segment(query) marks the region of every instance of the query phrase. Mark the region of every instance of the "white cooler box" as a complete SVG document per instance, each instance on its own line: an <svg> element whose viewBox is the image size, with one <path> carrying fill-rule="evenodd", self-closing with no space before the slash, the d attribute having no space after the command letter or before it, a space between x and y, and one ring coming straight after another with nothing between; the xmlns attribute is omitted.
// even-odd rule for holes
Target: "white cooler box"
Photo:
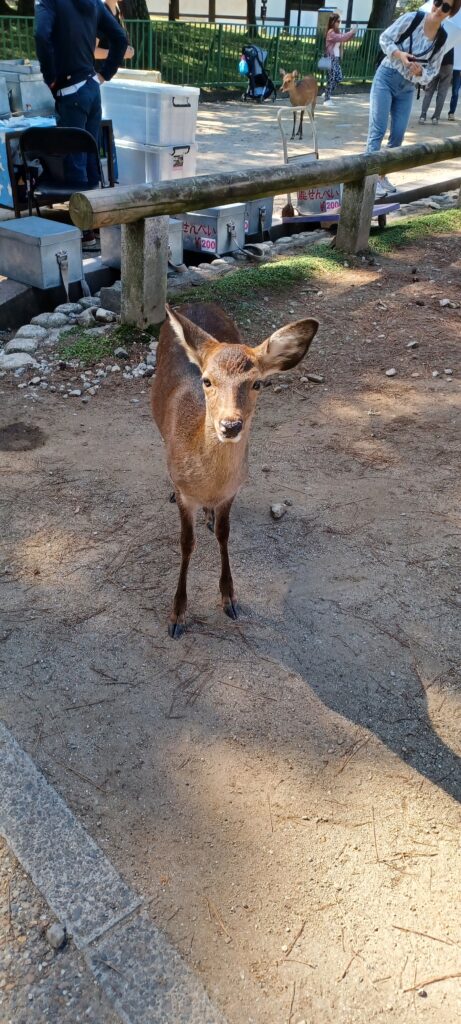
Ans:
<svg viewBox="0 0 461 1024"><path fill-rule="evenodd" d="M100 228L101 258L103 263L109 266L117 269L121 268L121 225L115 225L108 227ZM168 236L168 259L176 266L182 264L183 258L182 226L181 222L169 217Z"/></svg>
<svg viewBox="0 0 461 1024"><path fill-rule="evenodd" d="M178 219L182 221L183 231L183 245L185 250L207 253L219 256L231 252L245 245L245 207L243 203L226 205L186 214L177 214Z"/></svg>
<svg viewBox="0 0 461 1024"><path fill-rule="evenodd" d="M175 146L146 146L139 143L129 142L116 138L115 143L117 156L118 176L118 182L122 185L128 185L167 180L176 180L195 176L197 147L195 143Z"/></svg>
<svg viewBox="0 0 461 1024"><path fill-rule="evenodd" d="M5 78L0 76L0 118L10 118L11 113L8 95L8 90Z"/></svg>
<svg viewBox="0 0 461 1024"><path fill-rule="evenodd" d="M0 275L23 284L45 289L56 287L62 283L57 256L58 252L66 252L68 259L68 276L69 282L81 281L83 274L81 248L81 234L78 228L35 216L3 222L0 226Z"/></svg>
<svg viewBox="0 0 461 1024"><path fill-rule="evenodd" d="M183 144L193 143L195 139L199 92L199 88L174 86L154 82L114 78L103 86L101 90L103 117L112 120L115 139L151 146L163 146L174 143Z"/></svg>

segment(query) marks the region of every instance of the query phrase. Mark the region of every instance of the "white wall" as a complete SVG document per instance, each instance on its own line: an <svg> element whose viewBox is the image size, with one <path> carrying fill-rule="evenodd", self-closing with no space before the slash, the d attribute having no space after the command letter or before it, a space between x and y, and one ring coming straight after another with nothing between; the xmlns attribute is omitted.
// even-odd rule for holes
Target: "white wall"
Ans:
<svg viewBox="0 0 461 1024"><path fill-rule="evenodd" d="M245 23L246 15L246 0L216 0L216 20L225 22L231 14L233 20L237 18ZM180 0L180 14L181 20L195 20L198 16L206 22L208 9L208 0ZM282 24L285 13L285 0L267 0L267 23ZM371 9L371 0L354 0L352 21L367 22ZM168 0L147 0L148 9L153 17L163 18L168 16ZM301 11L300 26L317 26L317 12ZM338 0L337 4L329 3L325 5L328 9L337 10L344 19L347 12L347 0ZM292 11L291 18L291 25L296 26L298 22L298 11ZM259 23L261 0L256 0L256 10Z"/></svg>

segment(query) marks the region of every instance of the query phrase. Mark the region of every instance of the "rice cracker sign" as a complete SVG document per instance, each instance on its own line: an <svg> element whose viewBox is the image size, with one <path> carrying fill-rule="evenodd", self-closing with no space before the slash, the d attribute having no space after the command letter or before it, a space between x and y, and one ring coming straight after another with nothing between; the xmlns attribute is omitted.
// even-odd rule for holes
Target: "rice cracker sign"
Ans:
<svg viewBox="0 0 461 1024"><path fill-rule="evenodd" d="M336 184L331 186L313 187L298 190L297 196L297 206L300 213L307 214L337 214L341 206L342 188L342 184Z"/></svg>

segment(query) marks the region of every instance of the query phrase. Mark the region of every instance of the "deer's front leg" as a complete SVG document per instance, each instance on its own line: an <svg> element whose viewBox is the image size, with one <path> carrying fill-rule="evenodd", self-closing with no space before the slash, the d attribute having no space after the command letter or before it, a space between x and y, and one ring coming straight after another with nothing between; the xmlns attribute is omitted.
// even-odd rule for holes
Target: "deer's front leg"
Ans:
<svg viewBox="0 0 461 1024"><path fill-rule="evenodd" d="M296 128L296 123L297 117L296 110L293 114L293 126L291 139L293 139L295 138Z"/></svg>
<svg viewBox="0 0 461 1024"><path fill-rule="evenodd" d="M176 500L180 514L181 522L181 565L178 583L173 603L168 632L171 638L178 638L183 634L185 627L185 618L187 606L187 575L190 559L195 546L195 533L194 529L195 511L188 508L183 501L178 492L176 492Z"/></svg>
<svg viewBox="0 0 461 1024"><path fill-rule="evenodd" d="M230 529L230 512L233 499L217 507L216 511L215 528L215 533L220 546L221 558L221 566L220 589L224 611L231 619L237 619L237 610L234 593L232 576L230 566L228 552L228 541Z"/></svg>
<svg viewBox="0 0 461 1024"><path fill-rule="evenodd" d="M302 140L303 136L303 123L304 111L301 111L300 115L300 119L299 128L297 134L300 140Z"/></svg>

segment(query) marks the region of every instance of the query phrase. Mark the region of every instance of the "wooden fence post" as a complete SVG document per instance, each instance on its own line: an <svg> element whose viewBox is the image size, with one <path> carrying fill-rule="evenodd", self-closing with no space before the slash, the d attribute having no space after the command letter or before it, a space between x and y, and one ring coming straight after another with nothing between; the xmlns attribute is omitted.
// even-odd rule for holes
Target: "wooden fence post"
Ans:
<svg viewBox="0 0 461 1024"><path fill-rule="evenodd" d="M336 247L350 253L356 253L368 247L370 228L375 195L376 175L372 175L344 185L341 204L341 210L336 239Z"/></svg>
<svg viewBox="0 0 461 1024"><path fill-rule="evenodd" d="M122 226L121 241L121 277L122 281L121 318L122 323L135 325L142 328L148 325L162 322L165 316L165 306L167 290L168 248L168 216L147 217L149 218Z"/></svg>

